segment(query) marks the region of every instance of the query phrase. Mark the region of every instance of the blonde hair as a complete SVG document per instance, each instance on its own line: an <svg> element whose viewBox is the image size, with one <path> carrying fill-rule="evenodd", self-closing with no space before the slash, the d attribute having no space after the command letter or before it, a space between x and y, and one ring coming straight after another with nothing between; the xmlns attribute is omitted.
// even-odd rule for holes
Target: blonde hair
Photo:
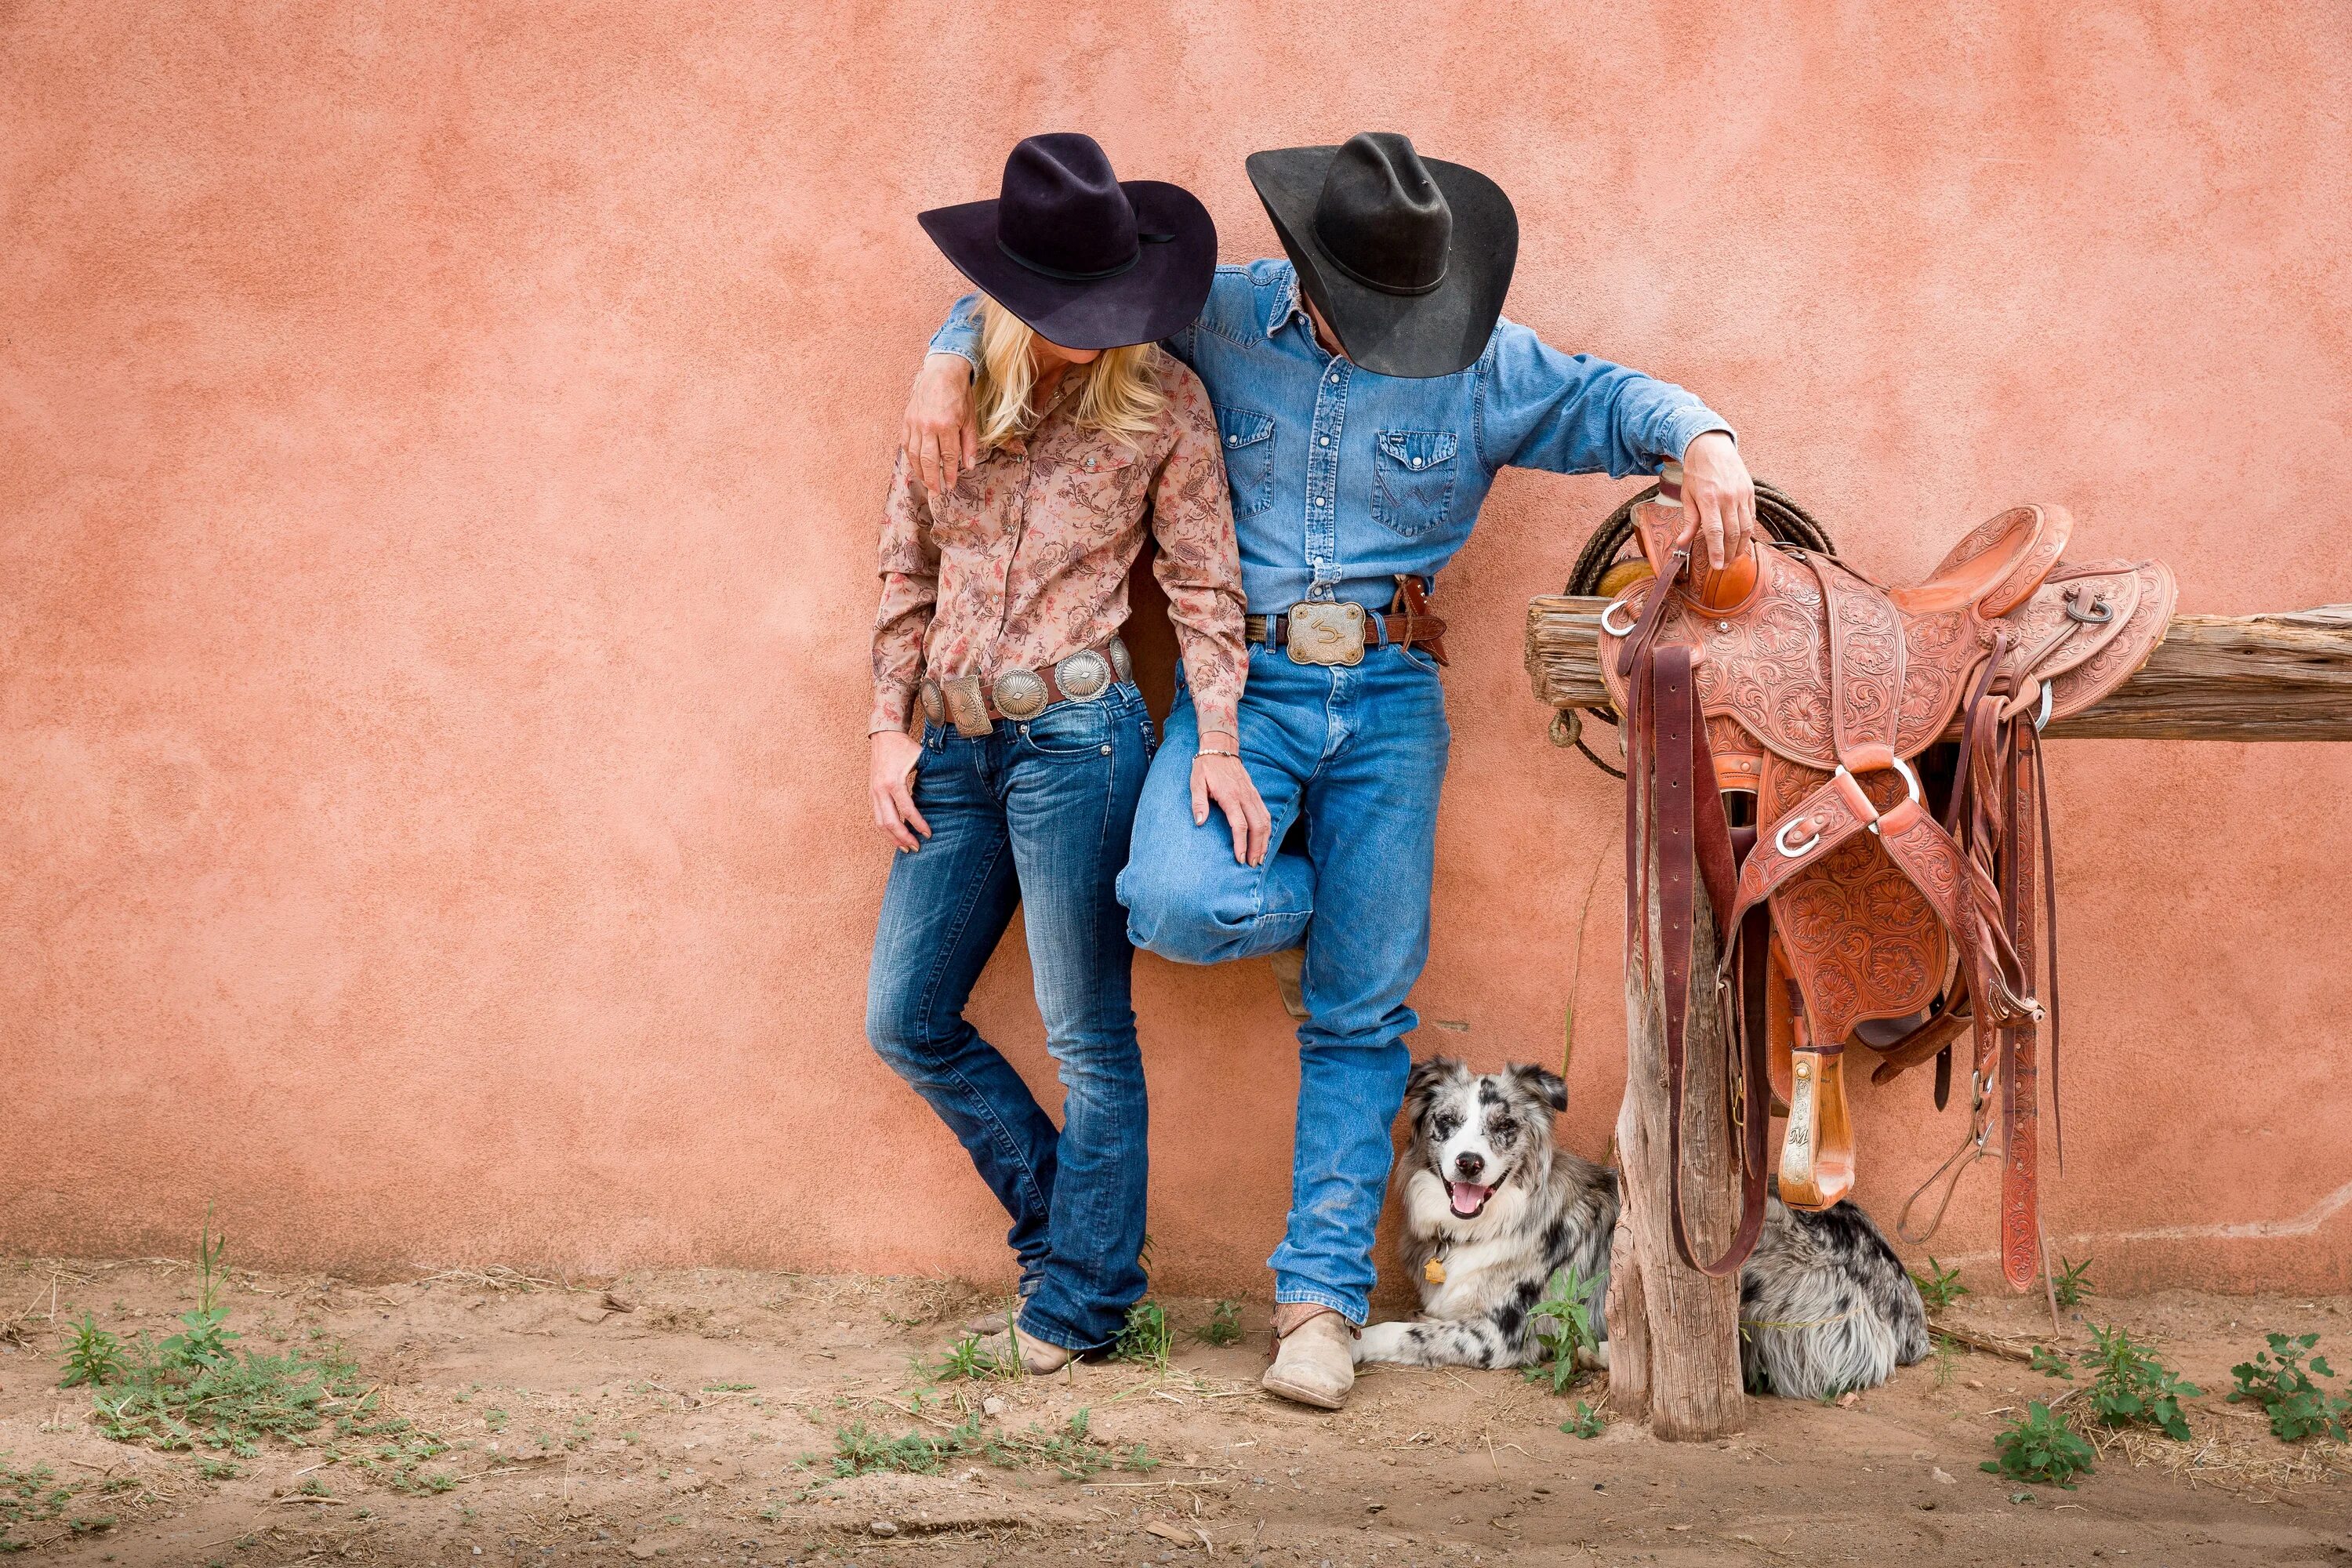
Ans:
<svg viewBox="0 0 2352 1568"><path fill-rule="evenodd" d="M1133 451L1156 429L1169 400L1158 381L1158 345L1146 343L1106 349L1089 366L1072 366L1065 374L1087 374L1076 395L1072 417L1080 427L1110 437ZM1040 413L1030 405L1036 373L1032 353L1034 330L985 294L982 298L981 364L972 387L981 446L995 446L1029 433Z"/></svg>

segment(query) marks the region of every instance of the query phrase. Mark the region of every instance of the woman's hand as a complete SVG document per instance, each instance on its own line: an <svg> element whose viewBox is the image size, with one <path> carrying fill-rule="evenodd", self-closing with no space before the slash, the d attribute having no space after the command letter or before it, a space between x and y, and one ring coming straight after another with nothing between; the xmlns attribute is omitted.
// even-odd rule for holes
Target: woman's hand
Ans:
<svg viewBox="0 0 2352 1568"><path fill-rule="evenodd" d="M1192 802L1196 826L1206 823L1212 801L1223 811L1230 826L1236 862L1250 866L1261 865L1269 848L1271 817L1244 763L1236 757L1205 752L1195 754L1191 775ZM1213 731L1213 738L1230 743L1232 738Z"/></svg>
<svg viewBox="0 0 2352 1568"><path fill-rule="evenodd" d="M971 390L972 374L970 363L956 353L929 353L911 391L902 426L902 447L931 495L943 495L953 489L961 470L972 468L977 454L977 433Z"/></svg>
<svg viewBox="0 0 2352 1568"><path fill-rule="evenodd" d="M1682 458L1684 503L1693 510L1706 542L1708 567L1720 571L1729 561L1744 556L1756 535L1756 500L1753 481L1730 434L1718 430L1703 433L1690 441Z"/></svg>
<svg viewBox="0 0 2352 1568"><path fill-rule="evenodd" d="M921 743L905 731L883 731L870 736L869 794L876 826L901 850L911 853L919 847L916 833L928 839L931 831L911 799L911 779L923 753Z"/></svg>

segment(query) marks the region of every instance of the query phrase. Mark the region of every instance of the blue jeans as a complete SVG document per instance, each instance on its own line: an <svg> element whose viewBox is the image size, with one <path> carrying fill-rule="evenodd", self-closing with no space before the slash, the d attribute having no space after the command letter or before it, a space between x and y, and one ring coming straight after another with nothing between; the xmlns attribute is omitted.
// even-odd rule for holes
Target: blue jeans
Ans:
<svg viewBox="0 0 2352 1568"><path fill-rule="evenodd" d="M1223 814L1194 826L1188 781L1199 738L1193 708L1181 689L1137 814L1132 858L1118 884L1134 944L1174 961L1206 964L1306 944L1301 986L1310 1019L1297 1030L1302 1058L1294 1148L1293 1198L1286 1237L1271 1258L1278 1302L1318 1302L1363 1323L1376 1275L1371 1254L1410 1060L1402 1038L1419 1021L1405 1001L1427 958L1436 813L1451 739L1437 667L1418 650L1379 646L1353 668L1296 665L1285 652L1255 646L1241 707L1242 758L1269 809L1276 846L1304 814L1306 854L1271 853L1257 868L1237 864Z"/></svg>
<svg viewBox="0 0 2352 1568"><path fill-rule="evenodd" d="M895 855L882 905L869 979L867 1033L876 1051L929 1102L963 1144L1013 1222L1008 1238L1022 1269L1024 1331L1058 1346L1083 1352L1110 1343L1147 1284L1139 1262L1147 1197L1147 1099L1130 998L1131 952L1113 889L1152 751L1150 721L1136 688L1120 683L1094 702L1057 704L1026 723L1002 721L983 738L927 725L913 797L932 832L918 851ZM1036 998L1066 1094L1059 1131L1010 1063L961 1016L971 988L1018 906L1023 907Z"/></svg>

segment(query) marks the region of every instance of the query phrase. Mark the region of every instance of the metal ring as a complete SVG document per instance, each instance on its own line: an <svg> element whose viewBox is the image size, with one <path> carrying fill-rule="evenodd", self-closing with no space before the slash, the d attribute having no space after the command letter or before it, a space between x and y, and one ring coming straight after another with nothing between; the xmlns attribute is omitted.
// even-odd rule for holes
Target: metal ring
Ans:
<svg viewBox="0 0 2352 1568"><path fill-rule="evenodd" d="M1915 771L1900 756L1893 759L1893 766L1905 779L1908 791L1910 803L1916 804L1921 801L1922 795L1920 782Z"/></svg>
<svg viewBox="0 0 2352 1568"><path fill-rule="evenodd" d="M1630 635L1634 628L1635 622L1632 621L1625 626L1621 628L1612 625L1611 619L1612 614L1622 608L1631 611L1632 600L1617 600L1605 607L1600 618L1601 628L1609 635L1621 638Z"/></svg>
<svg viewBox="0 0 2352 1568"><path fill-rule="evenodd" d="M1793 817L1784 823L1775 836L1773 842L1774 849L1785 858L1796 858L1811 849L1819 842L1820 835L1816 829L1801 845L1791 846L1788 842L1788 836L1792 830L1808 825Z"/></svg>

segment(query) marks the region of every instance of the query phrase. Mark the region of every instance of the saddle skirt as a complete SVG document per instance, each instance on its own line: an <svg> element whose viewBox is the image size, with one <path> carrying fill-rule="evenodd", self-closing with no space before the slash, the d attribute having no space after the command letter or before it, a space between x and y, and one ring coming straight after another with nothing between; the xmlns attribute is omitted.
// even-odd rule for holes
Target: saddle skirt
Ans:
<svg viewBox="0 0 2352 1568"><path fill-rule="evenodd" d="M1790 1114L1780 1157L1780 1193L1793 1207L1827 1208L1853 1185L1841 1054L1853 1044L1885 1053L1874 1081L1937 1057L1942 1105L1954 1037L1977 1031L1971 1136L1981 1148L1996 1079L2007 1121L2004 1268L2021 1289L2040 1261L2033 1200L2033 1036L2040 1020L2032 898L2037 871L2047 900L2038 733L2045 723L2088 709L2137 671L2164 636L2177 598L2171 572L2159 562L2063 560L2073 520L2057 506L2014 507L1971 530L1919 584L1890 589L1832 555L1766 542L1719 572L1693 566L1691 527L1670 477L1658 499L1634 508L1635 536L1655 575L1624 587L1603 616L1600 667L1629 732L1629 936L1648 962L1646 906L1635 929L1633 841L1653 832L1651 750L1658 743L1650 681L1656 659L1672 650L1668 682L1686 679L1696 724L1689 743L1723 794L1752 797L1753 835L1735 834L1734 866L1704 877L1725 941L1727 985L1748 912L1769 910L1769 924L1750 927L1763 981L1745 986L1762 1029L1759 1081ZM1916 759L1940 742L1959 742L1948 798L1927 801ZM1696 859L1706 872L1707 819L1700 814Z"/></svg>

